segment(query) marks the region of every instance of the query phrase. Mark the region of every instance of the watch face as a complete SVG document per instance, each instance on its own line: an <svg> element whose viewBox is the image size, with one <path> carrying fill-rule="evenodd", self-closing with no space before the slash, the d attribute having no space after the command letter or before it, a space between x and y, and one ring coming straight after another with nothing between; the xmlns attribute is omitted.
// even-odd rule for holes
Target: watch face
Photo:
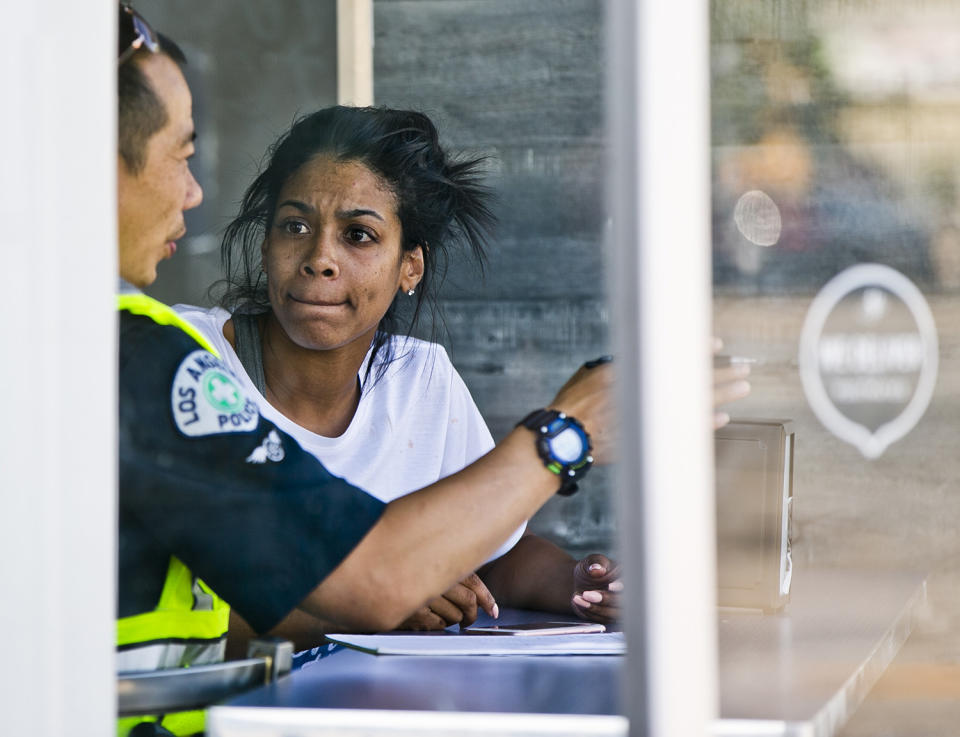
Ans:
<svg viewBox="0 0 960 737"><path fill-rule="evenodd" d="M571 464L580 460L584 453L585 447L584 442L580 434L573 427L567 427L550 440L550 449L554 458L564 465Z"/></svg>

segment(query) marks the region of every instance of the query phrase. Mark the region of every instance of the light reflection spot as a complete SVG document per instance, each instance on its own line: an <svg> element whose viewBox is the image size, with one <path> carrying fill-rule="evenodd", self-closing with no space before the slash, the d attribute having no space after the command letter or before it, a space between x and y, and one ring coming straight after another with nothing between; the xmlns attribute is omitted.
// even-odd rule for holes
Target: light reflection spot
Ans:
<svg viewBox="0 0 960 737"><path fill-rule="evenodd" d="M779 209L771 197L761 190L752 190L743 194L736 203L733 216L735 224L744 238L757 245L767 247L777 244L781 233L782 223Z"/></svg>

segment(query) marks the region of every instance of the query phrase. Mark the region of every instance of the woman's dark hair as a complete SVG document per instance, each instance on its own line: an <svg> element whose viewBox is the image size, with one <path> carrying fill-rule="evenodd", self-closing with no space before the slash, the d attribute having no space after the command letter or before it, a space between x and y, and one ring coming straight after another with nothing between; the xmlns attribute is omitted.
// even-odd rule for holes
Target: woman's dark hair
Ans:
<svg viewBox="0 0 960 737"><path fill-rule="evenodd" d="M481 182L484 158L453 159L440 144L437 130L429 118L420 112L385 108L333 106L302 117L268 149L263 168L243 197L238 215L227 227L220 247L227 289L219 302L227 310L256 313L270 310L266 285L261 278L261 243L270 231L280 191L289 178L316 155L327 155L339 161L360 162L385 181L396 197L404 252L422 246L425 267L409 317L401 322L396 298L382 319L373 343L373 356L382 351L377 379L393 358L390 334L412 335L426 306L432 313L432 338L440 315L437 293L445 275L450 249L464 247L482 269L487 235L496 221L489 207L492 192ZM368 375L375 362L369 361Z"/></svg>

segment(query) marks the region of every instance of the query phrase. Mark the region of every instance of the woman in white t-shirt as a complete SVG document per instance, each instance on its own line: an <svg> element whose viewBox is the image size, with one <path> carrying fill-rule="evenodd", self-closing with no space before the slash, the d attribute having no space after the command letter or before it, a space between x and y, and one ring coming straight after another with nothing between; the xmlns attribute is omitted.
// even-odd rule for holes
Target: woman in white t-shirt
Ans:
<svg viewBox="0 0 960 737"><path fill-rule="evenodd" d="M386 501L431 484L471 463L493 447L493 440L467 389L441 346L409 337L422 313L436 309L435 292L450 253L461 247L480 263L486 235L494 219L487 205L490 193L480 181L481 159L453 160L440 145L434 124L422 113L381 108L330 107L302 118L270 148L267 164L244 195L239 214L226 229L222 249L227 284L219 308L208 310L180 306L180 311L209 337L261 407L262 414L293 436L331 471ZM618 569L602 555L589 556L579 563L554 545L519 528L478 572L423 608L404 624L409 628L440 628L456 622L472 623L479 605L495 616L498 605L577 613L587 618L608 622L617 616Z"/></svg>

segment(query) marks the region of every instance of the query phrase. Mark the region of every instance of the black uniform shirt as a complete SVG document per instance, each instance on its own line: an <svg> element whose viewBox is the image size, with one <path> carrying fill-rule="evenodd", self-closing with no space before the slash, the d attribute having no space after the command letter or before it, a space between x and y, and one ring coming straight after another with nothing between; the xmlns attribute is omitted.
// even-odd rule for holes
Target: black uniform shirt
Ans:
<svg viewBox="0 0 960 737"><path fill-rule="evenodd" d="M149 318L121 311L119 378L119 618L155 609L161 592L170 555L175 555L261 633L273 627L333 570L379 518L384 503L331 474L291 438L262 417L225 366L179 328L159 325Z"/></svg>

